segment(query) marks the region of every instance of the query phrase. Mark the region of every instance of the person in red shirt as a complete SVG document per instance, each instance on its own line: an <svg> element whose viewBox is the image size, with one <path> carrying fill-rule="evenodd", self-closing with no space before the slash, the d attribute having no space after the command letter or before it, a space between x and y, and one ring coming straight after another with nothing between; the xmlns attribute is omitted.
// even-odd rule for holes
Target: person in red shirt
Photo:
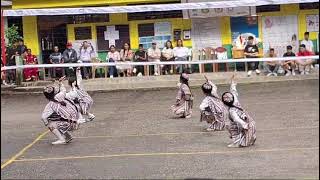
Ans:
<svg viewBox="0 0 320 180"><path fill-rule="evenodd" d="M310 72L311 66L313 62L313 60L312 59L309 59L305 60L297 60L295 61L299 68L300 75L301 74L309 74ZM303 44L301 44L299 48L299 53L298 51L297 56L310 56L314 55L313 53L307 50L306 51L306 46Z"/></svg>
<svg viewBox="0 0 320 180"><path fill-rule="evenodd" d="M24 76L26 81L29 81L33 79L35 80L38 79L38 69L36 68L28 68L24 69ZM28 65L37 64L37 57L31 53L31 49L27 49L27 52L25 56L24 57L24 61L25 65Z"/></svg>

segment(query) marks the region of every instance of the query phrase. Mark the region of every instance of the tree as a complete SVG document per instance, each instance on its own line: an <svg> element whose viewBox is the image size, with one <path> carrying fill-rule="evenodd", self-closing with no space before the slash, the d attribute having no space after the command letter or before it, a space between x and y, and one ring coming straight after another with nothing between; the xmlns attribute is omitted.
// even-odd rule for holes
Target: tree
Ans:
<svg viewBox="0 0 320 180"><path fill-rule="evenodd" d="M12 47L14 42L17 41L17 40L23 38L19 35L18 31L18 27L14 25L12 25L12 26L6 29L5 31L5 35L8 40L7 48L8 47Z"/></svg>

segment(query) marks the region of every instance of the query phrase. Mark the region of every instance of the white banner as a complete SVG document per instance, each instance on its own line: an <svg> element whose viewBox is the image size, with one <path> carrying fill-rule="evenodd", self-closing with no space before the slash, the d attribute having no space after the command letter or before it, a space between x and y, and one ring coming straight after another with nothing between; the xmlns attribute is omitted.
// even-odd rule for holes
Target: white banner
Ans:
<svg viewBox="0 0 320 180"><path fill-rule="evenodd" d="M306 17L306 21L307 31L310 32L319 32L319 14L315 14L311 15L307 15Z"/></svg>
<svg viewBox="0 0 320 180"><path fill-rule="evenodd" d="M317 0L228 0L224 0L222 1L210 2L184 3L164 4L146 5L124 6L93 7L73 8L59 8L37 9L28 9L8 10L4 10L3 13L4 16L26 16L49 15L65 15L88 14L93 14L128 13L140 12L161 11L183 10L200 9L228 8L256 6L278 4L308 3L313 2L320 2Z"/></svg>

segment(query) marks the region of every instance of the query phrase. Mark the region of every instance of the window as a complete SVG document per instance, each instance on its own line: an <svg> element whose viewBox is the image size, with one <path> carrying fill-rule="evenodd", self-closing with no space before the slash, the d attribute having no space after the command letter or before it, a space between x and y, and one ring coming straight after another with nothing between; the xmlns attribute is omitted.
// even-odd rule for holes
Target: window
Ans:
<svg viewBox="0 0 320 180"><path fill-rule="evenodd" d="M92 39L91 28L92 27L76 27L75 29L74 27L75 36L75 40L83 40Z"/></svg>
<svg viewBox="0 0 320 180"><path fill-rule="evenodd" d="M152 23L148 24L140 24L138 25L138 29L139 37L152 36L154 36L154 24Z"/></svg>
<svg viewBox="0 0 320 180"><path fill-rule="evenodd" d="M300 3L299 6L300 10L315 9L319 9L319 2L314 2L316 3Z"/></svg>
<svg viewBox="0 0 320 180"><path fill-rule="evenodd" d="M84 15L79 15L69 16L70 20L73 24L89 23L100 22L109 22L109 14L82 14Z"/></svg>
<svg viewBox="0 0 320 180"><path fill-rule="evenodd" d="M132 13L128 13L128 21L139 20L144 20L157 19L174 18L182 18L183 16L182 11L178 10L174 10L176 11L168 11L150 12L144 12Z"/></svg>
<svg viewBox="0 0 320 180"><path fill-rule="evenodd" d="M266 12L273 12L280 11L280 5L265 5L263 6L258 6L256 7L256 11L257 13Z"/></svg>

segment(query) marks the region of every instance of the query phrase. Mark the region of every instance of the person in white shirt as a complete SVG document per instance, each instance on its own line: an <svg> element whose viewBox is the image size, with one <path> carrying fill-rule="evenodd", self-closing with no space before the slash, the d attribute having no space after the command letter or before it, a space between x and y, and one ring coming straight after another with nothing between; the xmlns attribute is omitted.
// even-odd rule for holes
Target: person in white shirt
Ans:
<svg viewBox="0 0 320 180"><path fill-rule="evenodd" d="M315 52L313 50L313 43L309 38L309 32L305 32L304 35L304 40L301 41L301 44L304 44L306 46L306 50L311 52Z"/></svg>
<svg viewBox="0 0 320 180"><path fill-rule="evenodd" d="M188 48L184 47L183 46L183 42L180 38L178 41L177 39L177 48L176 46L173 50L174 58L175 56L175 61L187 61L189 51ZM186 65L178 65L177 68L177 72L181 74L182 72L183 74L184 68L185 70Z"/></svg>
<svg viewBox="0 0 320 180"><path fill-rule="evenodd" d="M169 40L168 40L165 45L166 46L162 49L161 60L164 61L174 61L174 57L173 50L172 42ZM173 72L172 65L164 65L163 72L164 70L164 74L168 74L169 71L171 75Z"/></svg>
<svg viewBox="0 0 320 180"><path fill-rule="evenodd" d="M157 46L156 42L152 42L152 47L148 49L148 60L152 62L160 62L161 55L161 51L160 50ZM156 76L160 74L161 69L160 65L154 65L154 75L156 75Z"/></svg>
<svg viewBox="0 0 320 180"><path fill-rule="evenodd" d="M108 53L107 60L106 58L107 62L115 62L120 61L120 53L117 51L116 50L114 45L111 45L110 47L110 51ZM113 78L114 76L114 74L117 70L115 66L110 66L108 69L109 74L110 78Z"/></svg>
<svg viewBox="0 0 320 180"><path fill-rule="evenodd" d="M79 56L79 62L86 63L91 63L91 59L94 55L94 49L91 43L89 43L86 41L85 40L82 44L82 45L79 51L80 55ZM91 71L91 67L83 67L83 74L86 79L90 78L89 77L90 71Z"/></svg>

